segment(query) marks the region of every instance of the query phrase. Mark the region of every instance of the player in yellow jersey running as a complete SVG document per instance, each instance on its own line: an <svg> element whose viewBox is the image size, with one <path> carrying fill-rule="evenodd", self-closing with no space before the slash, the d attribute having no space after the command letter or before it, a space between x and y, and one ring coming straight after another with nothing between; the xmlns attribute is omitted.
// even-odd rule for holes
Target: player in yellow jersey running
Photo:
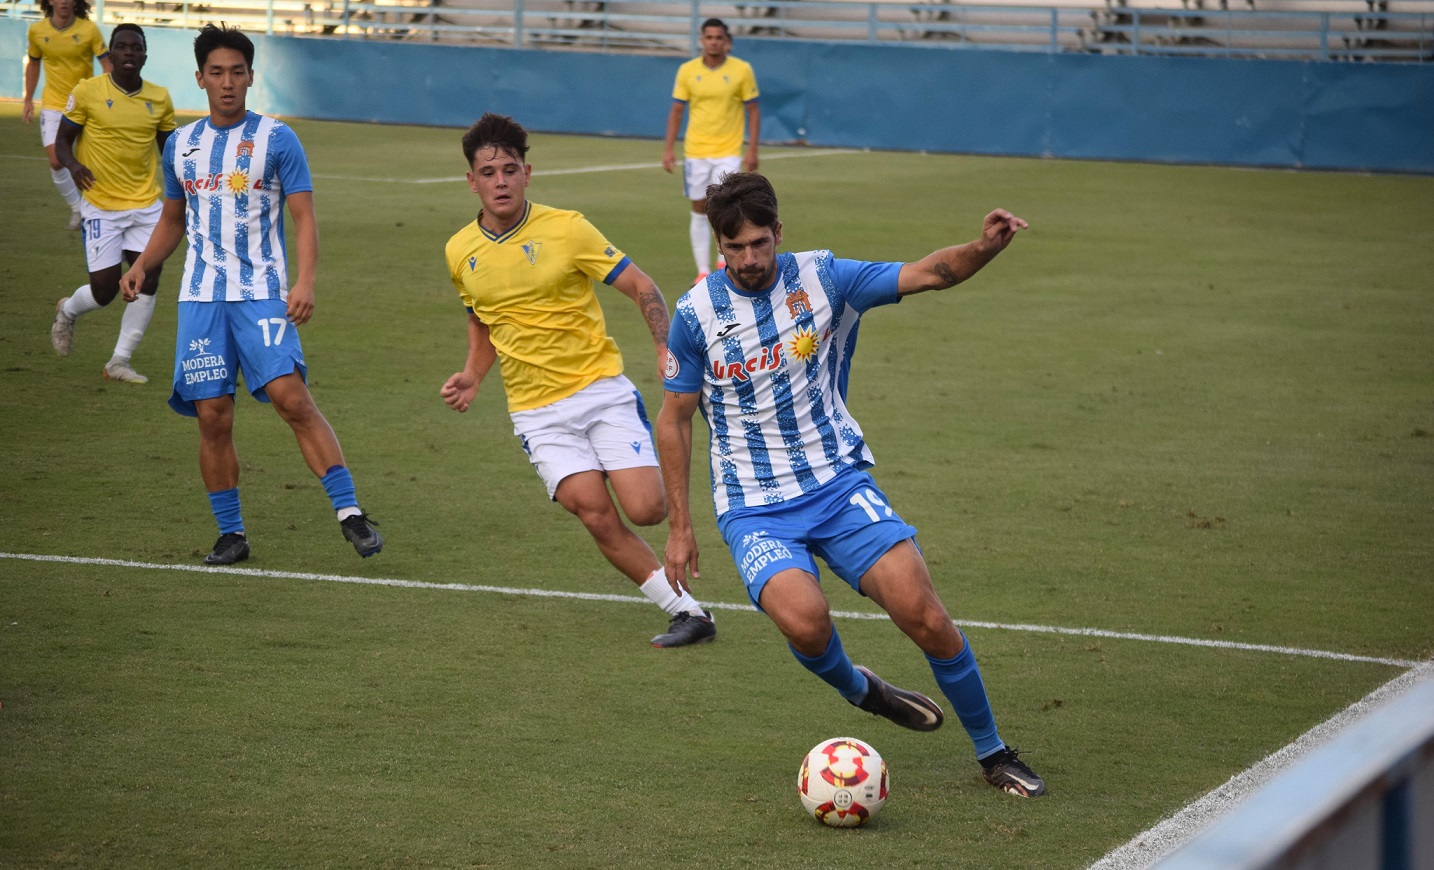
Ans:
<svg viewBox="0 0 1434 870"><path fill-rule="evenodd" d="M28 45L24 78L22 117L23 123L30 124L35 115L34 96L43 68L45 76L40 115L41 135L55 185L70 208L71 216L67 229L78 229L80 225L80 194L69 173L58 160L55 149L56 136L67 99L76 84L93 76L93 64L97 58L106 74L111 69L99 28L88 20L89 0L39 0L45 17L28 28Z"/></svg>
<svg viewBox="0 0 1434 870"><path fill-rule="evenodd" d="M622 354L608 332L593 280L609 285L636 303L652 336L658 374L666 357L669 316L665 300L653 281L579 213L530 202L525 195L531 178L526 130L510 117L487 113L462 137L469 184L483 205L476 218L450 239L444 251L450 275L467 310L468 355L463 369L447 379L439 394L449 407L465 413L494 363L498 362L514 431L552 499L580 519L605 558L672 618L667 631L651 640L655 647L674 647L710 641L716 634L715 624L682 583L670 581L652 548L623 522L617 503L632 524L654 526L666 517L665 491L641 395L623 372Z"/></svg>
<svg viewBox="0 0 1434 870"><path fill-rule="evenodd" d="M62 357L70 353L76 319L111 303L119 292L123 259L132 264L147 244L162 212L156 169L158 152L176 127L175 113L168 89L140 78L147 56L146 38L140 26L123 22L113 30L109 47L114 70L108 75L79 82L71 93L56 141L56 154L84 198L81 205L90 282L57 304L51 335L54 348ZM115 351L103 371L105 378L143 384L148 378L134 371L130 361L153 315L160 270L158 265L146 275L138 298L126 306Z"/></svg>
<svg viewBox="0 0 1434 870"><path fill-rule="evenodd" d="M684 144L684 190L691 203L689 234L699 281L714 269L711 258L712 234L705 214L706 188L735 171L757 171L760 125L759 90L751 65L730 55L733 42L725 22L711 17L701 27L702 55L682 64L676 76L663 151L663 168L670 174L676 164L675 145L685 110L689 115ZM746 120L746 147L743 151L743 116ZM716 271L725 267L719 256Z"/></svg>

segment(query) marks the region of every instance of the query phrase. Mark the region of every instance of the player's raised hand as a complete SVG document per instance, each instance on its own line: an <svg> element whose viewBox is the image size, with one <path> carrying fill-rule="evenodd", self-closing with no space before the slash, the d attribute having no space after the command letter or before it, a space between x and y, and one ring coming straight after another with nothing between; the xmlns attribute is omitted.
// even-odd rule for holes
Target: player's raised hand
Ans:
<svg viewBox="0 0 1434 870"><path fill-rule="evenodd" d="M120 279L120 288L125 302L133 302L138 296L147 273L136 261Z"/></svg>
<svg viewBox="0 0 1434 870"><path fill-rule="evenodd" d="M1020 229L1028 228L1028 223L1024 220L1003 209L998 208L989 213L984 220L982 235L982 239L988 249L997 252L1005 249Z"/></svg>
<svg viewBox="0 0 1434 870"><path fill-rule="evenodd" d="M469 372L461 371L449 377L440 390L440 396L447 406L461 413L467 411L476 395L478 384L477 378Z"/></svg>

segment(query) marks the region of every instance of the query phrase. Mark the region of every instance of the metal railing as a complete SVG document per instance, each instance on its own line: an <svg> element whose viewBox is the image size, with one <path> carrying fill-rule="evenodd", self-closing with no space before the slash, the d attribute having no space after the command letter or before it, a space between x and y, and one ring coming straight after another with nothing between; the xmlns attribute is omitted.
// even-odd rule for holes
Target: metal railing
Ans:
<svg viewBox="0 0 1434 870"><path fill-rule="evenodd" d="M270 34L666 54L695 54L700 22L710 16L723 17L741 39L893 43L951 49L976 47L1020 51L1144 55L1189 55L1342 61L1434 62L1434 0L1209 0L1220 8L1204 9L1205 0L1071 0L1057 5L1033 0L973 3L884 0L770 0L699 4L697 0L276 0L222 0L166 2L151 0L95 0L95 20L108 26L123 21L191 29L218 19ZM3 0L7 17L39 17L37 0Z"/></svg>

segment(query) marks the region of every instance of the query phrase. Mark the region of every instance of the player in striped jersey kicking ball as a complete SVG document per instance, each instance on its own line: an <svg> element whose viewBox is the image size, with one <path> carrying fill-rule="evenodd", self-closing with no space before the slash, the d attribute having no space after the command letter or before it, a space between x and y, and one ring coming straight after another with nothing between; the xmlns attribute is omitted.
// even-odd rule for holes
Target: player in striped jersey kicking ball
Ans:
<svg viewBox="0 0 1434 870"><path fill-rule="evenodd" d="M246 95L253 82L253 43L238 29L206 26L194 41L198 84L207 94L210 116L176 130L166 143L162 159L165 197L159 222L145 248L120 283L127 302L136 299L148 270L158 268L176 249L188 229L188 251L180 288L176 357L170 406L178 413L199 418L200 469L221 534L205 564L231 564L249 557L238 492L239 465L232 434L238 373L256 399L272 404L295 434L306 463L320 479L337 515L343 535L363 558L381 551L384 541L358 503L354 483L334 431L314 403L306 384L307 368L297 330L313 316L318 237L308 163L297 136L284 123L246 110ZM294 220L298 266L295 283L289 286L283 225L286 203Z"/></svg>
<svg viewBox="0 0 1434 870"><path fill-rule="evenodd" d="M925 654L932 672L973 743L987 782L1020 797L1044 794L1044 782L1000 738L974 655L937 595L911 526L899 516L866 470L875 462L859 426L843 402L860 316L869 309L924 291L946 289L968 279L1004 249L1027 222L1000 208L986 215L981 235L970 243L941 249L914 263L874 263L840 259L828 251L777 253L783 237L774 189L763 175L739 172L708 188L706 213L727 265L679 298L669 334L665 401L657 421L658 449L669 502L669 537L664 557L668 577L697 576L698 552L688 503L693 416L699 405L710 428L712 491L719 530L730 549L751 600L775 622L799 662L859 708L915 730L933 731L943 723L942 709L927 696L889 684L848 658L833 624L814 557L821 556L835 574L883 608Z"/></svg>

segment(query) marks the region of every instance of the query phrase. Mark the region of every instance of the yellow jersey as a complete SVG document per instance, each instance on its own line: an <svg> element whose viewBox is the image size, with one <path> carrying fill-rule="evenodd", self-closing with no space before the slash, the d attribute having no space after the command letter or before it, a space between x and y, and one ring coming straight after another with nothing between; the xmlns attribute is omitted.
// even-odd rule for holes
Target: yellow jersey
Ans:
<svg viewBox="0 0 1434 870"><path fill-rule="evenodd" d="M739 156L742 149L746 103L758 98L759 92L752 66L737 58L729 56L715 69L707 68L701 56L686 62L679 67L674 86L673 99L688 104L688 121L683 150L684 156L694 158L714 158Z"/></svg>
<svg viewBox="0 0 1434 870"><path fill-rule="evenodd" d="M493 235L474 220L447 241L445 254L451 277L465 305L488 327L497 355L510 412L536 409L570 396L598 380L623 373L623 360L615 341L609 336L592 281L611 284L632 262L579 213L526 202L523 220L502 235Z"/></svg>
<svg viewBox="0 0 1434 870"><path fill-rule="evenodd" d="M76 18L65 29L57 29L47 17L32 24L28 30L28 57L43 63L44 84L41 96L41 109L63 110L71 90L80 82L94 76L94 60L108 54L107 49L98 27L88 19Z"/></svg>
<svg viewBox="0 0 1434 870"><path fill-rule="evenodd" d="M158 161L157 134L176 129L175 111L167 88L145 81L133 95L117 86L109 74L83 81L76 85L65 108L65 119L84 127L76 142L75 157L93 173L95 184L82 195L97 208L114 211L149 207L160 197L160 186L156 171Z"/></svg>

